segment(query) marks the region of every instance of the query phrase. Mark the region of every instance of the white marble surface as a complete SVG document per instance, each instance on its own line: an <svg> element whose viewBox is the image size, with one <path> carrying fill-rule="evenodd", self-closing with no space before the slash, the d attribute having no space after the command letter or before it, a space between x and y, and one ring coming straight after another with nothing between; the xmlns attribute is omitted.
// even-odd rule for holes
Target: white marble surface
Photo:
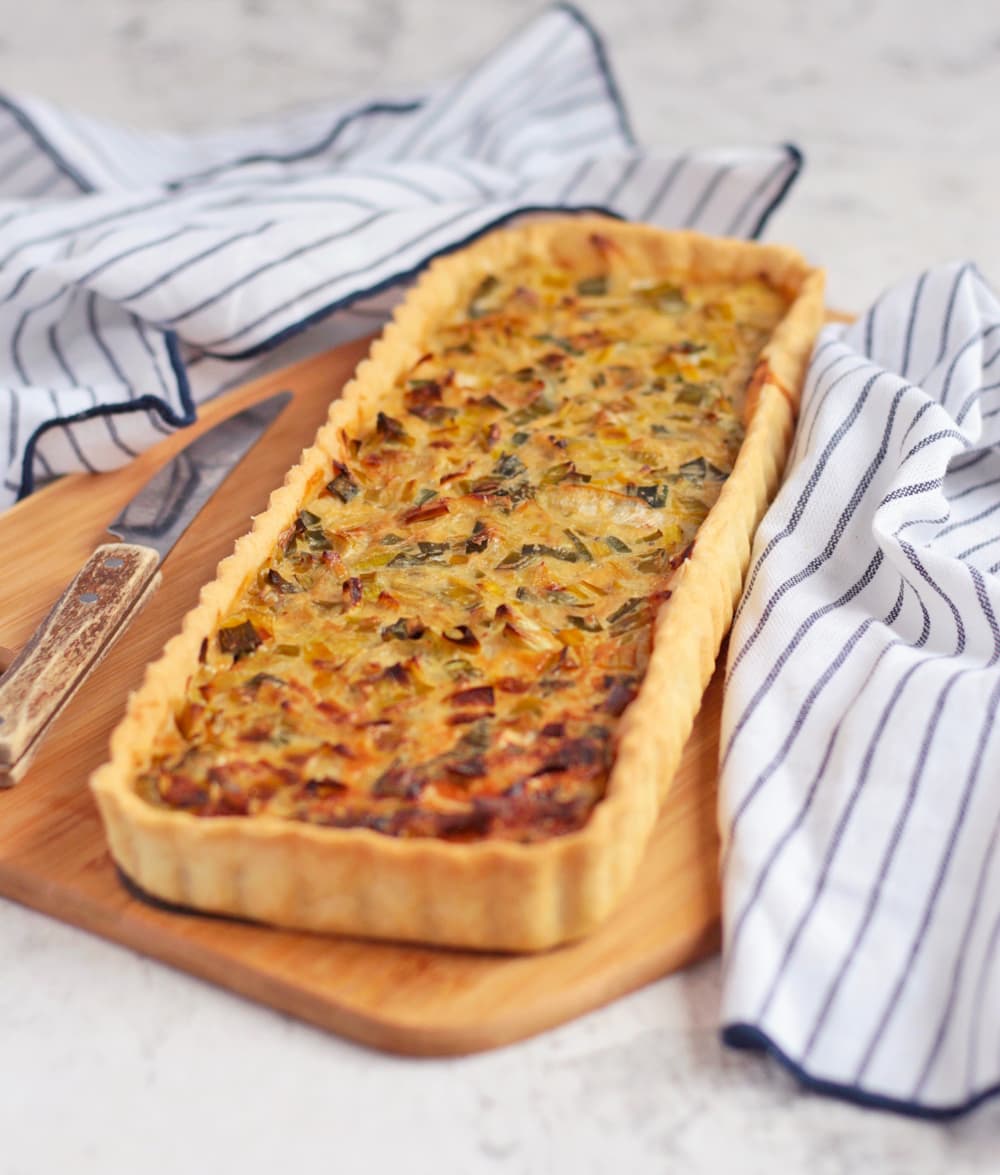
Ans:
<svg viewBox="0 0 1000 1175"><path fill-rule="evenodd" d="M467 1060L415 1062L380 1056L301 1025L11 904L0 902L0 1175L38 1173L307 1170L441 1172L710 1172L846 1174L860 1169L893 1175L997 1170L1000 1102L949 1126L914 1122L804 1094L768 1061L726 1052L717 1041L718 965L706 963L535 1041ZM720 2L713 0L586 0L586 10L603 30L640 138L655 145L796 140L809 156L806 174L769 229L830 268L831 302L859 309L893 278L945 257L971 257L1000 282L999 172L994 110L1000 90L1000 8L980 0L863 0ZM431 78L468 64L540 6L525 0L174 0L169 5L146 0L0 0L1 83L140 125L185 128L229 121L286 104Z"/></svg>

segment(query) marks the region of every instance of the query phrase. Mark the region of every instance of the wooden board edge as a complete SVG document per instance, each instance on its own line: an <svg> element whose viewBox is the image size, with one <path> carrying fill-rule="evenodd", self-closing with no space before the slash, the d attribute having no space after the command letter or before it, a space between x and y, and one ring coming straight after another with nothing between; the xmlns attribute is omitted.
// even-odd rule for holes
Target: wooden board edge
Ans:
<svg viewBox="0 0 1000 1175"><path fill-rule="evenodd" d="M379 1018L344 1003L333 1003L320 991L296 985L258 969L250 962L206 954L199 943L171 929L147 924L132 913L143 905L122 886L120 907L100 907L79 900L63 886L27 887L18 875L0 864L0 889L7 898L44 915L87 932L242 997L365 1046L403 1056L434 1058L465 1056L506 1046L542 1033L598 1009L665 976L719 951L722 924L718 916L706 925L609 974L599 973L568 991L554 991L545 999L534 998L530 1006L510 1011L486 1023L430 1024L380 1012ZM196 914L172 914L170 918L203 917ZM284 932L274 927L276 937Z"/></svg>

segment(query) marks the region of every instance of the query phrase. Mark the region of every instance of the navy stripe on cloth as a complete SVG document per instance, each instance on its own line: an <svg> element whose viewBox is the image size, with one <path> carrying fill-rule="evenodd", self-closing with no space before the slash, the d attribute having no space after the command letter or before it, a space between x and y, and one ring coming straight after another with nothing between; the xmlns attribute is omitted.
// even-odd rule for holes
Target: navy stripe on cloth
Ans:
<svg viewBox="0 0 1000 1175"><path fill-rule="evenodd" d="M954 1116L1000 1090L1000 987L992 980L1000 942L1000 881L996 848L1000 823L1000 737L995 720L1000 700L1000 587L995 543L1000 541L1000 424L980 408L990 393L1000 302L973 265L941 266L891 289L851 327L827 327L807 377L800 425L785 483L756 535L747 584L731 637L723 714L720 819L724 841L724 1040L737 1047L761 1048L776 1056L807 1085L864 1104L932 1117Z"/></svg>

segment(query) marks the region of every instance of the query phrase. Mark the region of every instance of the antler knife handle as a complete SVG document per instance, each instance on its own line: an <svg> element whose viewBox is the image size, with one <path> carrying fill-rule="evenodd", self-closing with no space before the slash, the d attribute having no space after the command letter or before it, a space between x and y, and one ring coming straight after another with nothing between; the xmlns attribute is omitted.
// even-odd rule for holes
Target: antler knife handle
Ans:
<svg viewBox="0 0 1000 1175"><path fill-rule="evenodd" d="M45 732L147 600L159 582L159 554L149 547L115 542L98 547L54 605L50 613L0 680L0 788L13 785L22 777Z"/></svg>

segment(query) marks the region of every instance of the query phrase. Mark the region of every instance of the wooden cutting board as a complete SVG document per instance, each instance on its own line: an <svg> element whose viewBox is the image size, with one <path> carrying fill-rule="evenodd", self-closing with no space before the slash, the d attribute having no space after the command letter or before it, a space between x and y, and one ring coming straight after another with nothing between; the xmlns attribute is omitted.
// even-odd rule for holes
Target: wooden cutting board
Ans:
<svg viewBox="0 0 1000 1175"><path fill-rule="evenodd" d="M231 546L313 434L368 344L360 341L249 384L203 408L199 424L169 439L118 472L65 478L0 516L0 645L19 649L91 550L105 538L104 526L164 460L201 430L233 411L284 387L295 397L271 430L212 500L165 562L161 589L58 721L22 783L0 794L0 894L125 945L275 1008L380 1049L423 1055L463 1054L515 1041L589 1011L717 949L719 938L718 844L715 817L717 745L721 692L719 676L713 681L636 881L617 913L598 932L579 944L528 957L478 954L294 933L149 904L127 889L108 855L86 778L105 756L108 737L149 660L156 656Z"/></svg>

